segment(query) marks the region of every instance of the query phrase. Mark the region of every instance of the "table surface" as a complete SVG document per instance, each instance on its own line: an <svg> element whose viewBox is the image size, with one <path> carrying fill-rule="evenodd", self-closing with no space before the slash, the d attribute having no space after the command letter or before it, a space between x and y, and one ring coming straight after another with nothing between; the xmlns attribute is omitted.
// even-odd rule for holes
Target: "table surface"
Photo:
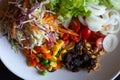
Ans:
<svg viewBox="0 0 120 80"><path fill-rule="evenodd" d="M5 66L1 61L0 59L0 79L5 80L24 80L20 78L8 70ZM115 79L116 80L120 80L120 75Z"/></svg>

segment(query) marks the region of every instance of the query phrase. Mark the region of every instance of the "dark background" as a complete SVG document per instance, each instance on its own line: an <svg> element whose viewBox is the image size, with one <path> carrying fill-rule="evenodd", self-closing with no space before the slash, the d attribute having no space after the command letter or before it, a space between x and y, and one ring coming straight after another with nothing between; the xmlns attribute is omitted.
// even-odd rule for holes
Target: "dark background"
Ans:
<svg viewBox="0 0 120 80"><path fill-rule="evenodd" d="M3 80L24 80L20 78L8 70L5 66L1 61L0 59L0 80L2 79ZM119 77L118 77L114 80L120 80L120 74Z"/></svg>
<svg viewBox="0 0 120 80"><path fill-rule="evenodd" d="M8 70L5 66L1 61L0 59L0 80L24 80L20 78Z"/></svg>

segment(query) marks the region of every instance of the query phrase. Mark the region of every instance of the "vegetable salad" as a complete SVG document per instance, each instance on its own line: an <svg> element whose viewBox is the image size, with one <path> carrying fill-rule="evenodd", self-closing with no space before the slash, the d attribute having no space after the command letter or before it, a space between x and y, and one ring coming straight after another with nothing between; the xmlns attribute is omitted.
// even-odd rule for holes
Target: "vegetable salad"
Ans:
<svg viewBox="0 0 120 80"><path fill-rule="evenodd" d="M116 48L119 41L117 37L117 33L118 35L120 31L120 5L119 7L120 1L118 0L66 0L8 0L7 5L6 11L0 11L0 22L2 25L0 28L0 30L3 35L3 36L7 36L7 38L10 42L13 48L13 49L22 51L26 58L27 64L28 66L35 67L42 75L46 75L47 72L53 72L57 70L62 68L66 68L68 70L73 72L77 72L82 69L84 69L88 71L88 72L99 69L99 63L98 58L102 55L106 53L111 52Z"/></svg>

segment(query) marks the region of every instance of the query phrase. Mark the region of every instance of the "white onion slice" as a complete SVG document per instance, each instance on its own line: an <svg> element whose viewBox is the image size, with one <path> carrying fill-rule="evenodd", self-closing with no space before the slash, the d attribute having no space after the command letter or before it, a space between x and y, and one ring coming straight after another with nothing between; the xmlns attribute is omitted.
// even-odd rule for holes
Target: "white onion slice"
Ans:
<svg viewBox="0 0 120 80"><path fill-rule="evenodd" d="M116 35L110 34L108 35L107 35L103 41L103 48L106 50L104 51L111 52L117 47L118 43L118 39Z"/></svg>
<svg viewBox="0 0 120 80"><path fill-rule="evenodd" d="M71 20L73 18L71 17L67 19L61 24L65 27L68 28Z"/></svg>
<svg viewBox="0 0 120 80"><path fill-rule="evenodd" d="M93 15L91 15L91 16L86 18L86 22L88 25L89 29L96 32L101 30L102 29L102 25L106 23L106 20L103 19L97 16Z"/></svg>
<svg viewBox="0 0 120 80"><path fill-rule="evenodd" d="M100 16L98 15L103 15L105 12L106 7L105 6L97 5L89 3L86 4L89 10L93 12L91 13L94 15Z"/></svg>
<svg viewBox="0 0 120 80"><path fill-rule="evenodd" d="M103 25L103 27L101 31L103 33L116 33L120 31L120 16L116 14L117 15L114 14L109 17L109 20L106 21L108 22L104 24L106 25ZM109 25L109 26L108 27L108 25Z"/></svg>
<svg viewBox="0 0 120 80"><path fill-rule="evenodd" d="M82 16L78 16L79 21L84 25L87 25L85 21L85 18L84 20Z"/></svg>
<svg viewBox="0 0 120 80"><path fill-rule="evenodd" d="M110 18L111 21L110 22L111 26L112 24L114 28L111 32L111 30L108 32L112 33L116 33L120 31L120 16L118 15L112 15Z"/></svg>
<svg viewBox="0 0 120 80"><path fill-rule="evenodd" d="M102 16L104 19L109 20L110 16L115 15L119 15L119 12L115 10L106 10L106 11Z"/></svg>

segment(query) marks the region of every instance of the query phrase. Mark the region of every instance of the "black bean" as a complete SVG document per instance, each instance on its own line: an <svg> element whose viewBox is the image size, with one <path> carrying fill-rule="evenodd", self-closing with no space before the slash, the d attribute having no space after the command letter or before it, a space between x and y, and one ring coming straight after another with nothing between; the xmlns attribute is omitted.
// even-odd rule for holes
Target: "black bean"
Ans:
<svg viewBox="0 0 120 80"><path fill-rule="evenodd" d="M72 72L76 72L80 71L80 67L76 67L71 70Z"/></svg>
<svg viewBox="0 0 120 80"><path fill-rule="evenodd" d="M62 63L65 65L66 69L67 69L73 72L77 72L82 68L88 69L92 69L92 68L95 64L95 60L89 56L88 52L86 50L82 49L82 54L80 50L80 49L82 45L82 42L78 42L80 43L77 43L75 47L73 49L62 56Z"/></svg>

